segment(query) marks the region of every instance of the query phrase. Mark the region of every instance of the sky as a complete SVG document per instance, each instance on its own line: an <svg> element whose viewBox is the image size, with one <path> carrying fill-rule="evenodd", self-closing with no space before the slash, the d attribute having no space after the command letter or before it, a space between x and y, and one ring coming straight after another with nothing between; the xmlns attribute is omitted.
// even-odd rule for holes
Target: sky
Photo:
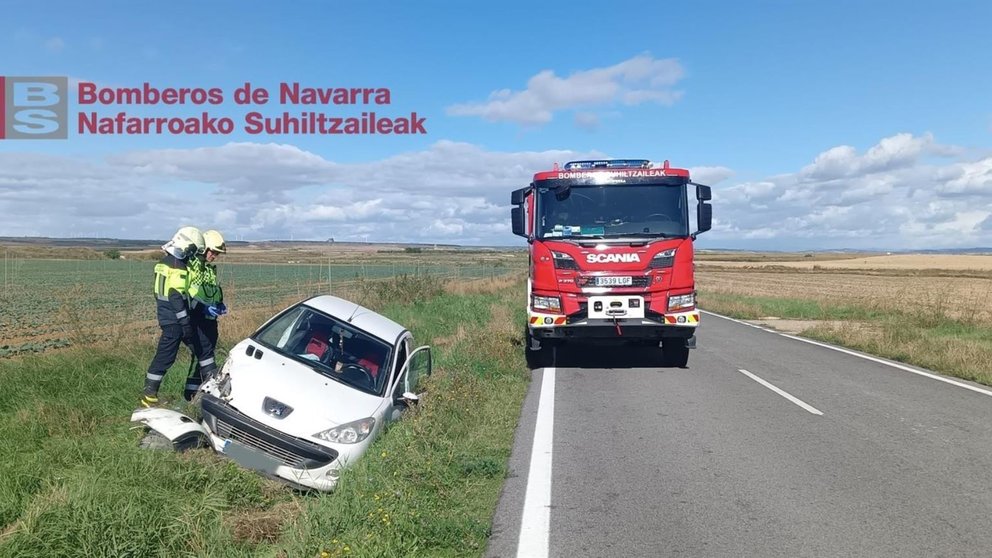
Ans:
<svg viewBox="0 0 992 558"><path fill-rule="evenodd" d="M68 140L0 140L0 236L108 237L165 240L182 225L219 229L231 240L353 240L523 246L524 240L510 234L509 193L555 163L590 157L644 158L690 169L694 180L713 186L714 226L697 240L700 247L777 250L858 249L903 250L992 246L992 3L887 1L621 2L514 2L482 3L425 1L250 3L221 0L210 2L0 2L0 76L67 76L70 87ZM422 118L425 133L398 135L248 134L243 119L252 110L267 116L314 111L345 119L371 110L386 118ZM76 115L97 112L98 116L229 117L236 124L232 134L78 134ZM224 98L220 105L80 104L76 88L84 82L108 89L144 86L220 89ZM389 89L389 103L306 105L277 103L281 82L305 87ZM269 91L274 100L264 105L235 105L232 93L246 82Z"/></svg>

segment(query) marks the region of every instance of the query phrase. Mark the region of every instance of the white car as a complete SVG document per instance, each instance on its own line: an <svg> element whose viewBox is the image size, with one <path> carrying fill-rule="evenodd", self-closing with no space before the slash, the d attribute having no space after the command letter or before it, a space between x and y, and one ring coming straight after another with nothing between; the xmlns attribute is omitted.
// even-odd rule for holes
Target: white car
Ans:
<svg viewBox="0 0 992 558"><path fill-rule="evenodd" d="M431 372L431 349L425 346L414 349L412 335L406 328L375 312L347 300L327 295L307 299L279 313L232 349L220 373L203 384L199 396L203 419L198 422L173 410L158 408L136 410L131 418L170 440L176 449L194 446L206 439L212 447L242 465L307 489L332 490L342 469L360 457L389 422L398 419L402 410L418 399L416 392L418 380Z"/></svg>

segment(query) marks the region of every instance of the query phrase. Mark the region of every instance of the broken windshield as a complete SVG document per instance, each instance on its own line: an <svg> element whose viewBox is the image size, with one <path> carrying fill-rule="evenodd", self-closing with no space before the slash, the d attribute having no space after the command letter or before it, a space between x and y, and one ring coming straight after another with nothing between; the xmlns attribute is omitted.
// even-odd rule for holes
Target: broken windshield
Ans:
<svg viewBox="0 0 992 558"><path fill-rule="evenodd" d="M600 238L640 236L645 237L683 237L688 235L688 216L684 186L655 185L610 185L606 186L573 186L567 189L539 188L537 204L537 237L542 238L563 237Z"/></svg>

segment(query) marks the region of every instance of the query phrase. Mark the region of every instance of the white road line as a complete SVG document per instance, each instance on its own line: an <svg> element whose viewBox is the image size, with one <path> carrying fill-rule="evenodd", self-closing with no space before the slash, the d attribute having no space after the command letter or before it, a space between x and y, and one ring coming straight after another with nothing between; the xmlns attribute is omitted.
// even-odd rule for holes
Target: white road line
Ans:
<svg viewBox="0 0 992 558"><path fill-rule="evenodd" d="M992 396L992 391L984 389L971 385L894 362L824 343L764 328L716 313L701 310L700 312L741 324L748 325L791 339L814 345L860 358L908 372L959 387L988 396Z"/></svg>
<svg viewBox="0 0 992 558"><path fill-rule="evenodd" d="M823 415L822 412L799 399L748 371L740 368L739 371L757 382L773 391L809 412L816 415Z"/></svg>
<svg viewBox="0 0 992 558"><path fill-rule="evenodd" d="M543 558L549 555L550 510L551 500L553 432L555 387L555 367L544 369L531 454L531 458L519 535L517 558Z"/></svg>

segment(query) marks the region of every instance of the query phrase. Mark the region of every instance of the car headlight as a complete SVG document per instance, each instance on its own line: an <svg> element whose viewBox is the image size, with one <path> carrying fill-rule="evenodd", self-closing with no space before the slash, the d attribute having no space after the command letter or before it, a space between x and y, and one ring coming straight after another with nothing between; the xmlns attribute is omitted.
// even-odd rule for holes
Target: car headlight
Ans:
<svg viewBox="0 0 992 558"><path fill-rule="evenodd" d="M531 300L531 308L536 311L543 311L555 313L561 313L561 303L559 297L551 297L535 295L532 295Z"/></svg>
<svg viewBox="0 0 992 558"><path fill-rule="evenodd" d="M668 303L668 309L669 311L694 307L695 305L695 293L681 295L669 296Z"/></svg>
<svg viewBox="0 0 992 558"><path fill-rule="evenodd" d="M372 432L375 422L373 416L355 421L340 425L336 427L316 433L312 436L326 441L335 443L352 444L360 442L366 439Z"/></svg>
<svg viewBox="0 0 992 558"><path fill-rule="evenodd" d="M552 251L554 267L558 269L573 270L577 270L579 269L575 261L571 255L560 252Z"/></svg>
<svg viewBox="0 0 992 558"><path fill-rule="evenodd" d="M669 268L673 266L676 249L669 249L659 253L653 257L649 265L649 269Z"/></svg>

